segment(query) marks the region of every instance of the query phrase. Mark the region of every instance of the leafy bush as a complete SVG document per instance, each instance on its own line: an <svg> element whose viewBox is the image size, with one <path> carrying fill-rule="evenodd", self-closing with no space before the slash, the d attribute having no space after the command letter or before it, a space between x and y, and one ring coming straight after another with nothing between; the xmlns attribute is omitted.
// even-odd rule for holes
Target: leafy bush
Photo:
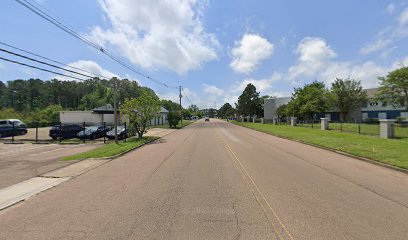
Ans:
<svg viewBox="0 0 408 240"><path fill-rule="evenodd" d="M173 128L177 128L176 127L181 119L181 115L180 112L176 111L170 111L168 114L168 121L169 127Z"/></svg>

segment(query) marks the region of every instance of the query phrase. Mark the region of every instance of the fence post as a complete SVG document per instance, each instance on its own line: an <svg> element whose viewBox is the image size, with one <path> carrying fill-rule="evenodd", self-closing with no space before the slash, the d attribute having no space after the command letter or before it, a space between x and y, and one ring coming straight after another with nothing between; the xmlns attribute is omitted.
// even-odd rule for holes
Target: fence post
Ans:
<svg viewBox="0 0 408 240"><path fill-rule="evenodd" d="M396 121L395 119L380 119L380 137L383 138L393 138L394 136L394 128L393 126Z"/></svg>
<svg viewBox="0 0 408 240"><path fill-rule="evenodd" d="M359 122L358 125L358 133L361 134L361 122Z"/></svg>
<svg viewBox="0 0 408 240"><path fill-rule="evenodd" d="M290 123L292 127L296 126L297 124L297 117L291 117L290 119Z"/></svg>
<svg viewBox="0 0 408 240"><path fill-rule="evenodd" d="M329 130L329 119L327 118L321 118L321 130Z"/></svg>
<svg viewBox="0 0 408 240"><path fill-rule="evenodd" d="M103 125L105 133L103 139L105 145L106 143L106 132L107 134L106 129L106 122L103 122Z"/></svg>
<svg viewBox="0 0 408 240"><path fill-rule="evenodd" d="M125 133L124 136L124 142L126 142L127 138L126 140L127 136L127 124L128 123L124 122L124 130L125 128L124 133Z"/></svg>
<svg viewBox="0 0 408 240"><path fill-rule="evenodd" d="M62 124L63 123L59 122L59 143L61 143L62 137Z"/></svg>
<svg viewBox="0 0 408 240"><path fill-rule="evenodd" d="M36 132L35 141L37 144L38 140L38 122L36 122Z"/></svg>
<svg viewBox="0 0 408 240"><path fill-rule="evenodd" d="M12 142L14 143L15 127L15 124L13 120L12 122Z"/></svg>
<svg viewBox="0 0 408 240"><path fill-rule="evenodd" d="M83 122L83 143L85 143L85 122Z"/></svg>

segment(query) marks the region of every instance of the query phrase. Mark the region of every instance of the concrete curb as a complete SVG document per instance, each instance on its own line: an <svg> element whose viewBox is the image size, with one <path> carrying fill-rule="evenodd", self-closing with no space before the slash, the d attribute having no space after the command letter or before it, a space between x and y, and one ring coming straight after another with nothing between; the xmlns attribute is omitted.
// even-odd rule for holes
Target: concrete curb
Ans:
<svg viewBox="0 0 408 240"><path fill-rule="evenodd" d="M248 127L243 126L233 123L231 123L237 126L249 129L265 134L274 136L280 138L296 142L311 146L322 149L339 154L352 158L363 161L380 166L395 170L403 173L408 174L408 169L406 169L395 166L385 163L379 162L375 160L369 158L353 155L349 153L338 150L331 148L318 145L302 141L303 140L298 140L270 133L265 132Z"/></svg>
<svg viewBox="0 0 408 240"><path fill-rule="evenodd" d="M121 153L108 157L97 158L97 159L112 160L124 155L138 148L142 147L147 144L149 144L158 140L162 138L160 137L158 137L158 138L144 143L140 145L136 146ZM89 159L94 159L92 158L86 158ZM85 158L84 160L86 160Z"/></svg>

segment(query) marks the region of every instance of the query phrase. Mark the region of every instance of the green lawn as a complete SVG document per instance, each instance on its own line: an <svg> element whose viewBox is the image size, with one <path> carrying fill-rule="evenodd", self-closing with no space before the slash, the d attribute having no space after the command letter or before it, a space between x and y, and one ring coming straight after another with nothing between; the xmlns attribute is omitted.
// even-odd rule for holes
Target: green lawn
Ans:
<svg viewBox="0 0 408 240"><path fill-rule="evenodd" d="M101 158L114 156L121 153L125 152L138 147L144 144L155 140L159 138L157 137L152 137L148 136L150 137L145 137L141 139L135 138L131 138L129 139L125 142L121 142L117 144L113 143L109 143L98 148L82 153L73 155L63 158L63 160L81 160L91 158Z"/></svg>
<svg viewBox="0 0 408 240"><path fill-rule="evenodd" d="M321 130L303 127L293 127L285 125L257 124L259 123L244 123L234 121L235 124L274 135L290 139L298 140L309 143L345 152L353 155L367 158L392 165L402 168L408 169L408 138L400 139L384 139L374 136L364 135L353 133L334 131L321 131ZM403 131L407 130L405 127Z"/></svg>
<svg viewBox="0 0 408 240"><path fill-rule="evenodd" d="M181 124L179 121L179 123L176 127L175 129L180 129L194 122L195 121L187 120L183 120ZM164 124L166 125L151 126L150 128L170 128L168 124Z"/></svg>

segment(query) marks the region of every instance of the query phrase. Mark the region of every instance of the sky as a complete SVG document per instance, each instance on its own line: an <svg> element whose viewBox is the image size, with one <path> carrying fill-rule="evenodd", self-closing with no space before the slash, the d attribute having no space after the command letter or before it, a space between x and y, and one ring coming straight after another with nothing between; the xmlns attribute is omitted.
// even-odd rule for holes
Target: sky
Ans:
<svg viewBox="0 0 408 240"><path fill-rule="evenodd" d="M219 108L226 102L234 104L248 83L254 84L261 95L280 97L291 95L293 89L316 80L325 82L327 87L337 78L352 78L360 80L366 89L378 86L378 77L384 76L390 71L408 65L408 1L368 0L346 0L338 1L316 0L296 0L292 1L278 0L156 0L69 0L26 0L52 14L86 38L108 50L140 72L173 87L165 87L135 73L115 62L100 52L54 26L13 0L2 0L0 4L0 41L82 69L109 77L116 76L137 81L142 85L152 88L162 98L178 102L178 91L175 86L183 86L183 106L195 104L201 108ZM47 80L57 77L52 74L0 61L0 80L6 82L10 80L36 78ZM0 57L4 57L22 60L0 52Z"/></svg>

